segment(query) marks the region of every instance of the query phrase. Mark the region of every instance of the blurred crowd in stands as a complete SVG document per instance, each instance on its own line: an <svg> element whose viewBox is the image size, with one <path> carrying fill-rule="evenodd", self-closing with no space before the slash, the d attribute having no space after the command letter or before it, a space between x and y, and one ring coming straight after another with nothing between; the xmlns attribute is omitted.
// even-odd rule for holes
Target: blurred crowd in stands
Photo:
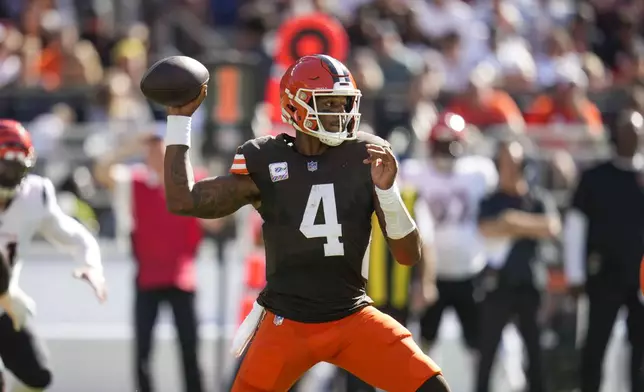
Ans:
<svg viewBox="0 0 644 392"><path fill-rule="evenodd" d="M40 168L61 188L68 188L99 212L106 203L92 184L88 161L113 144L89 136L115 130L121 134L156 127L164 112L150 105L141 95L137 83L151 62L168 55L181 54L217 62L217 53L234 52L256 56L251 73L259 91L271 74L275 32L287 19L318 11L338 18L348 31L351 46L348 63L363 93L363 125L391 140L401 158L414 154L441 110L458 113L484 133L499 126L529 136L545 125L579 125L589 140L605 140L604 129L623 108L644 109L644 2L633 0L201 0L0 0L0 116L16 118L29 124L40 156ZM261 90L243 104L251 107L265 101ZM565 167L571 160L559 151L553 156ZM101 224L101 234L109 236L114 231ZM566 147L559 142L550 141L549 147ZM253 129L254 135L268 130Z"/></svg>

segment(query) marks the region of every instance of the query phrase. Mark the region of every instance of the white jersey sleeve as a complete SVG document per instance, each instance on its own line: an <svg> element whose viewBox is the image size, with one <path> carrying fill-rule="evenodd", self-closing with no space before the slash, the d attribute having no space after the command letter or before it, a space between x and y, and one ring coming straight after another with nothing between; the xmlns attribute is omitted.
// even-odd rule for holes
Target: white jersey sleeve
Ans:
<svg viewBox="0 0 644 392"><path fill-rule="evenodd" d="M420 178L424 175L425 170L425 166L423 162L419 160L415 159L407 159L402 161L399 167L398 178L400 182L402 187L408 187L416 189L418 186L418 182Z"/></svg>
<svg viewBox="0 0 644 392"><path fill-rule="evenodd" d="M50 180L43 178L44 196L45 210L39 225L39 231L45 239L54 244L73 254L77 260L98 269L102 269L101 255L99 246L96 240L90 232L81 224L70 216L64 214L57 202L54 187Z"/></svg>
<svg viewBox="0 0 644 392"><path fill-rule="evenodd" d="M418 227L419 233L424 243L430 245L434 243L435 229L434 220L430 211L427 203L421 200L417 200L415 204L414 209L414 216Z"/></svg>
<svg viewBox="0 0 644 392"><path fill-rule="evenodd" d="M460 174L477 175L480 180L477 185L480 186L483 194L487 194L493 191L498 187L499 177L498 171L494 162L489 158L481 156L466 156L458 160L455 171Z"/></svg>

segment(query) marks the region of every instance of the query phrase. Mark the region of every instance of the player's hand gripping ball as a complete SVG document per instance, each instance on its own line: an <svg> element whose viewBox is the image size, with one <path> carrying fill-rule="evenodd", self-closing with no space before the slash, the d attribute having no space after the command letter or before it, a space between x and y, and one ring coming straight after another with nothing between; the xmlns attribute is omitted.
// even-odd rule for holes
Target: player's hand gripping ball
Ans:
<svg viewBox="0 0 644 392"><path fill-rule="evenodd" d="M184 116L191 117L201 104L207 95L207 87L208 86L204 85L199 95L193 100L184 105L180 106L168 106L166 109L167 115L171 115Z"/></svg>
<svg viewBox="0 0 644 392"><path fill-rule="evenodd" d="M144 75L140 83L140 89L147 98L163 106L170 107L181 107L193 101L199 97L209 80L209 73L207 68L198 61L192 58L184 56L173 56L162 59L151 66Z"/></svg>

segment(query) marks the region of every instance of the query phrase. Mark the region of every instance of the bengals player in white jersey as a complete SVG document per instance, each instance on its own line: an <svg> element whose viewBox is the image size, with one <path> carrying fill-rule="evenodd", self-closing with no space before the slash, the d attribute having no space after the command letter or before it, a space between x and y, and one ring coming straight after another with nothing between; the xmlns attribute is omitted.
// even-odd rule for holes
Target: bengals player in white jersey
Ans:
<svg viewBox="0 0 644 392"><path fill-rule="evenodd" d="M436 261L435 271L425 271L426 274L435 274L436 288L438 292L437 300L428 306L421 318L421 333L424 349L428 349L436 338L443 311L447 308L453 308L458 316L466 345L472 350L476 350L478 325L477 306L474 296L475 279L485 266L483 247L477 226L478 205L486 194L496 188L498 181L498 174L493 161L485 157L466 154L466 138L469 127L461 116L445 112L431 130L428 139L428 159L406 161L402 168L402 177L407 185L415 188L418 193L417 208L427 208L429 213L418 215L433 217L432 223L416 219L422 237L433 236ZM425 283L435 280L425 278Z"/></svg>
<svg viewBox="0 0 644 392"><path fill-rule="evenodd" d="M6 367L20 382L13 391L44 391L52 382L52 375L46 359L42 341L35 336L30 327L30 316L34 313L35 305L32 299L19 288L20 256L37 232L49 241L66 249L85 265L74 271L74 276L88 282L101 302L105 299L105 280L103 275L99 244L86 228L75 220L63 213L57 202L54 187L50 180L29 173L35 162L36 156L29 133L17 121L0 119L0 348L0 358Z"/></svg>

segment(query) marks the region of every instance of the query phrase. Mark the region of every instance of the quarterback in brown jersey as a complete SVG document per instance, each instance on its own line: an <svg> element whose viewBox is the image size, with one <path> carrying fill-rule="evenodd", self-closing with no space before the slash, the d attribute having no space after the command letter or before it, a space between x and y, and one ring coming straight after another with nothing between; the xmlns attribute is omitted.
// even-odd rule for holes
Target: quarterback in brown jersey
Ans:
<svg viewBox="0 0 644 392"><path fill-rule="evenodd" d="M413 265L421 258L421 242L415 223L406 209L395 181L398 164L387 142L374 136L358 132L360 92L346 66L330 56L314 55L301 58L287 70L280 83L282 120L296 128L296 136L261 137L247 142L238 148L229 175L195 182L188 156L191 117L206 95L205 87L198 99L182 107L168 109L165 164L165 187L168 207L173 213L204 218L217 218L232 214L244 205L252 204L262 216L266 259L266 284L251 313L241 326L233 342L233 349L243 358L232 388L233 392L286 391L310 368L318 362L328 362L345 369L375 387L394 392L445 392L450 391L438 366L419 349L408 330L392 318L375 309L365 292L371 217L375 212L394 256L401 264Z"/></svg>

